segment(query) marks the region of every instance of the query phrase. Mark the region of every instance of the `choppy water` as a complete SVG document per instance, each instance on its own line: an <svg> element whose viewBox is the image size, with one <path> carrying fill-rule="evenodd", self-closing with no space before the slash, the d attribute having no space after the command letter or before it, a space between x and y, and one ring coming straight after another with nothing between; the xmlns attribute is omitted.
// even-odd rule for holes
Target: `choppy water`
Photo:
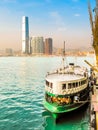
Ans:
<svg viewBox="0 0 98 130"><path fill-rule="evenodd" d="M70 114L70 115L67 114L60 118L59 123L55 124L53 119L50 113L45 110L42 103L43 102L44 94L44 88L45 76L47 72L53 69L61 64L61 58L59 57L47 57L49 58L43 57L1 57L0 60L0 130L89 130L89 110L87 105L83 108L75 112L71 113ZM72 57L67 57L67 63L71 61L72 63L72 61L78 64L83 65L89 67L84 63L84 59L88 59L92 64L93 62L93 58L87 57L74 58Z"/></svg>

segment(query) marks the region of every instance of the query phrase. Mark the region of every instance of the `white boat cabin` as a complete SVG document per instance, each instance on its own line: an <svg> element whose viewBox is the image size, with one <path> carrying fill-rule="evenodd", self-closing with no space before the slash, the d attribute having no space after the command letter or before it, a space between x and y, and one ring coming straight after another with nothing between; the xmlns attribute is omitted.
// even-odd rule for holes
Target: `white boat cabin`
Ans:
<svg viewBox="0 0 98 130"><path fill-rule="evenodd" d="M48 75L46 77L46 81L45 90L50 93L57 95L62 95L73 94L81 91L85 89L86 87L87 89L88 83L88 76L86 72L87 72L86 68L82 68L78 66L75 67L74 65L74 67L70 68L72 67L67 67L62 70L63 69L58 69L58 70L54 72L49 74L48 72Z"/></svg>

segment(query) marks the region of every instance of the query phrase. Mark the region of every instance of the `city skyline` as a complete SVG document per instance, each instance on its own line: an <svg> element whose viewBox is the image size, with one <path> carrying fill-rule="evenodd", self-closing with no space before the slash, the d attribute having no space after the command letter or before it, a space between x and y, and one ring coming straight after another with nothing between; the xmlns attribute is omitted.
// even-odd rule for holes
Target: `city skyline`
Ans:
<svg viewBox="0 0 98 130"><path fill-rule="evenodd" d="M7 48L11 48L15 50L21 50L22 46L21 45L22 40L21 35L22 31L21 20L24 15L29 17L29 22L30 28L29 26L30 32L30 36L43 36L44 38L49 37L53 38L53 43L54 47L63 47L63 43L65 40L67 48L90 47L92 42L92 37L90 25L88 10L88 5L87 0L62 0L62 2L59 0L32 0L27 1L19 0L3 0L1 1L0 2L0 16L1 18L0 23L1 27L0 32L1 36L0 41L0 48L3 49ZM92 10L94 9L95 5L95 0L90 0L92 6Z"/></svg>

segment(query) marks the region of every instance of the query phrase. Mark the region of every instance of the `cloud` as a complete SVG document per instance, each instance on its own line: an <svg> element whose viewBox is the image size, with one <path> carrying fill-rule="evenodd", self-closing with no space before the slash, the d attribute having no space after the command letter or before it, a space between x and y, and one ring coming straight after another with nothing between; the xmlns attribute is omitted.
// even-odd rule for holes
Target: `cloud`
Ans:
<svg viewBox="0 0 98 130"><path fill-rule="evenodd" d="M52 19L51 18L52 23L57 29L57 31L64 32L62 31L66 31L66 26L64 21L63 18L58 11L52 11L54 12L50 12L50 16Z"/></svg>
<svg viewBox="0 0 98 130"><path fill-rule="evenodd" d="M63 31L61 32L68 30L64 27L60 27L59 26L58 31Z"/></svg>
<svg viewBox="0 0 98 130"><path fill-rule="evenodd" d="M77 13L73 15L76 17L80 17L80 14Z"/></svg>
<svg viewBox="0 0 98 130"><path fill-rule="evenodd" d="M54 11L49 13L51 18L52 18L52 21L57 25L64 25L63 19L62 18L60 14L58 13L60 12Z"/></svg>
<svg viewBox="0 0 98 130"><path fill-rule="evenodd" d="M50 14L51 16L56 18L60 17L59 13L56 11L52 11L54 12L50 12Z"/></svg>

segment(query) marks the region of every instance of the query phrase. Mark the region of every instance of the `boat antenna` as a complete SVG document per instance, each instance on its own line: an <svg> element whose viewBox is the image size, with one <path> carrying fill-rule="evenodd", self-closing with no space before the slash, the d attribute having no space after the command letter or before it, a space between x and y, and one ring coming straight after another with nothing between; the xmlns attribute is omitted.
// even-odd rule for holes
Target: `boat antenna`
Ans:
<svg viewBox="0 0 98 130"><path fill-rule="evenodd" d="M63 56L65 56L65 40L64 42L64 47L63 52Z"/></svg>
<svg viewBox="0 0 98 130"><path fill-rule="evenodd" d="M64 66L65 56L65 40L64 43L63 54L62 60L63 66L62 66L64 70Z"/></svg>

